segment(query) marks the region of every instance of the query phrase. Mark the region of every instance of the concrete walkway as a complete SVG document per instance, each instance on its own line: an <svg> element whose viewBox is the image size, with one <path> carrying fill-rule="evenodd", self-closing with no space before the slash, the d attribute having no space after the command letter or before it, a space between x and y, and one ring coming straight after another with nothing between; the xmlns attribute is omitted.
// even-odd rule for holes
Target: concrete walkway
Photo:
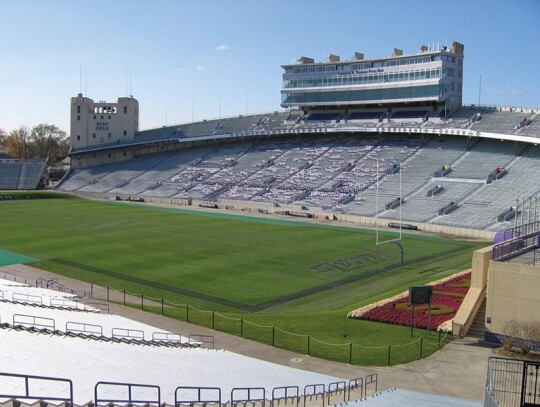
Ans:
<svg viewBox="0 0 540 407"><path fill-rule="evenodd" d="M216 348L224 349L248 356L292 367L349 379L361 377L378 372L378 391L393 387L464 398L474 400L482 400L487 371L487 359L492 353L493 348L478 343L472 340L455 340L430 356L408 364L391 367L364 367L329 361L295 353L181 321L128 307L109 303L111 313L120 315L168 331L187 335L191 334L212 335L215 339ZM90 292L90 284L24 265L0 266L0 278L15 276L20 281L25 278L32 281L42 278L46 280L57 278L59 283L74 290Z"/></svg>

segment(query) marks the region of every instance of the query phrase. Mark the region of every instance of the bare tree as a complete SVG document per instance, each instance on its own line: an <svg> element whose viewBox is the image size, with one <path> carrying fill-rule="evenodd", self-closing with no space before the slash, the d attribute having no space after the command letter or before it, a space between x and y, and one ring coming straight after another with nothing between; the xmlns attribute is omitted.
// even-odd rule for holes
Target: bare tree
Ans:
<svg viewBox="0 0 540 407"><path fill-rule="evenodd" d="M7 136L5 131L4 129L0 129L0 153L6 152L5 151L5 140Z"/></svg>
<svg viewBox="0 0 540 407"><path fill-rule="evenodd" d="M37 157L48 165L57 160L58 157L67 154L66 147L65 148L67 139L66 133L58 128L57 126L48 124L40 124L33 127L31 132L30 139L32 144L32 148Z"/></svg>
<svg viewBox="0 0 540 407"><path fill-rule="evenodd" d="M5 137L4 143L4 147L7 154L13 157L25 160L28 158L29 148L28 142L29 140L29 132L28 128L24 126L20 126L19 129L13 130Z"/></svg>

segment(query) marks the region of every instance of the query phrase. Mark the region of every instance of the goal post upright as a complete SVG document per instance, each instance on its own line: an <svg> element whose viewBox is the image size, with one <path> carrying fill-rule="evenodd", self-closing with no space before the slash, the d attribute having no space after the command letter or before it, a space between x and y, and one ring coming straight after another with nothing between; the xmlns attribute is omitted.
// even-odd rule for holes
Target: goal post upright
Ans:
<svg viewBox="0 0 540 407"><path fill-rule="evenodd" d="M376 213L375 218L376 228L376 245L386 244L385 243L398 241L402 240L402 206L403 202L402 187L402 163L400 160L399 175L399 234L397 238L381 241L379 238L379 214L380 216L379 207L379 193L380 181L379 160L377 160L376 183Z"/></svg>
<svg viewBox="0 0 540 407"><path fill-rule="evenodd" d="M376 246L391 243L396 245L399 247L401 255L400 260L400 268L403 269L404 263L404 250L402 245L400 242L402 239L402 206L403 202L402 187L402 161L400 161L399 172L399 234L397 238L381 241L379 238L379 193L380 181L379 160L377 160L376 171L376 213L375 217L376 229Z"/></svg>

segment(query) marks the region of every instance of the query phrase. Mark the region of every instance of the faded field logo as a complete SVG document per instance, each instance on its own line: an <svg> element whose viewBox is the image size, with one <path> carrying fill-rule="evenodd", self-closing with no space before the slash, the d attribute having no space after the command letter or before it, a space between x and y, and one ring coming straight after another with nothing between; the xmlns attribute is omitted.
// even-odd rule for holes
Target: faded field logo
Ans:
<svg viewBox="0 0 540 407"><path fill-rule="evenodd" d="M327 273L349 272L358 268L368 265L379 264L388 260L396 260L396 253L392 253L384 250L374 250L359 253L353 256L341 258L333 261L320 263L309 267L310 271L314 272Z"/></svg>

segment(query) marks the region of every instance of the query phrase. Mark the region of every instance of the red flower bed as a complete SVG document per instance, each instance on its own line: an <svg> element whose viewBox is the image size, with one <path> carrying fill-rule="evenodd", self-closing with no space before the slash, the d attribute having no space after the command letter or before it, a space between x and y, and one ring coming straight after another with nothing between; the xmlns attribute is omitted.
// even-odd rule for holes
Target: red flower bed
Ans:
<svg viewBox="0 0 540 407"><path fill-rule="evenodd" d="M471 273L468 273L433 286L433 291L431 313L431 329L434 329L443 323L453 318L460 306L462 301L470 286ZM360 319L410 326L411 316L411 307L408 303L408 296L403 297L370 310L360 316ZM428 329L429 308L427 304L425 305L416 305L414 315L414 327Z"/></svg>

